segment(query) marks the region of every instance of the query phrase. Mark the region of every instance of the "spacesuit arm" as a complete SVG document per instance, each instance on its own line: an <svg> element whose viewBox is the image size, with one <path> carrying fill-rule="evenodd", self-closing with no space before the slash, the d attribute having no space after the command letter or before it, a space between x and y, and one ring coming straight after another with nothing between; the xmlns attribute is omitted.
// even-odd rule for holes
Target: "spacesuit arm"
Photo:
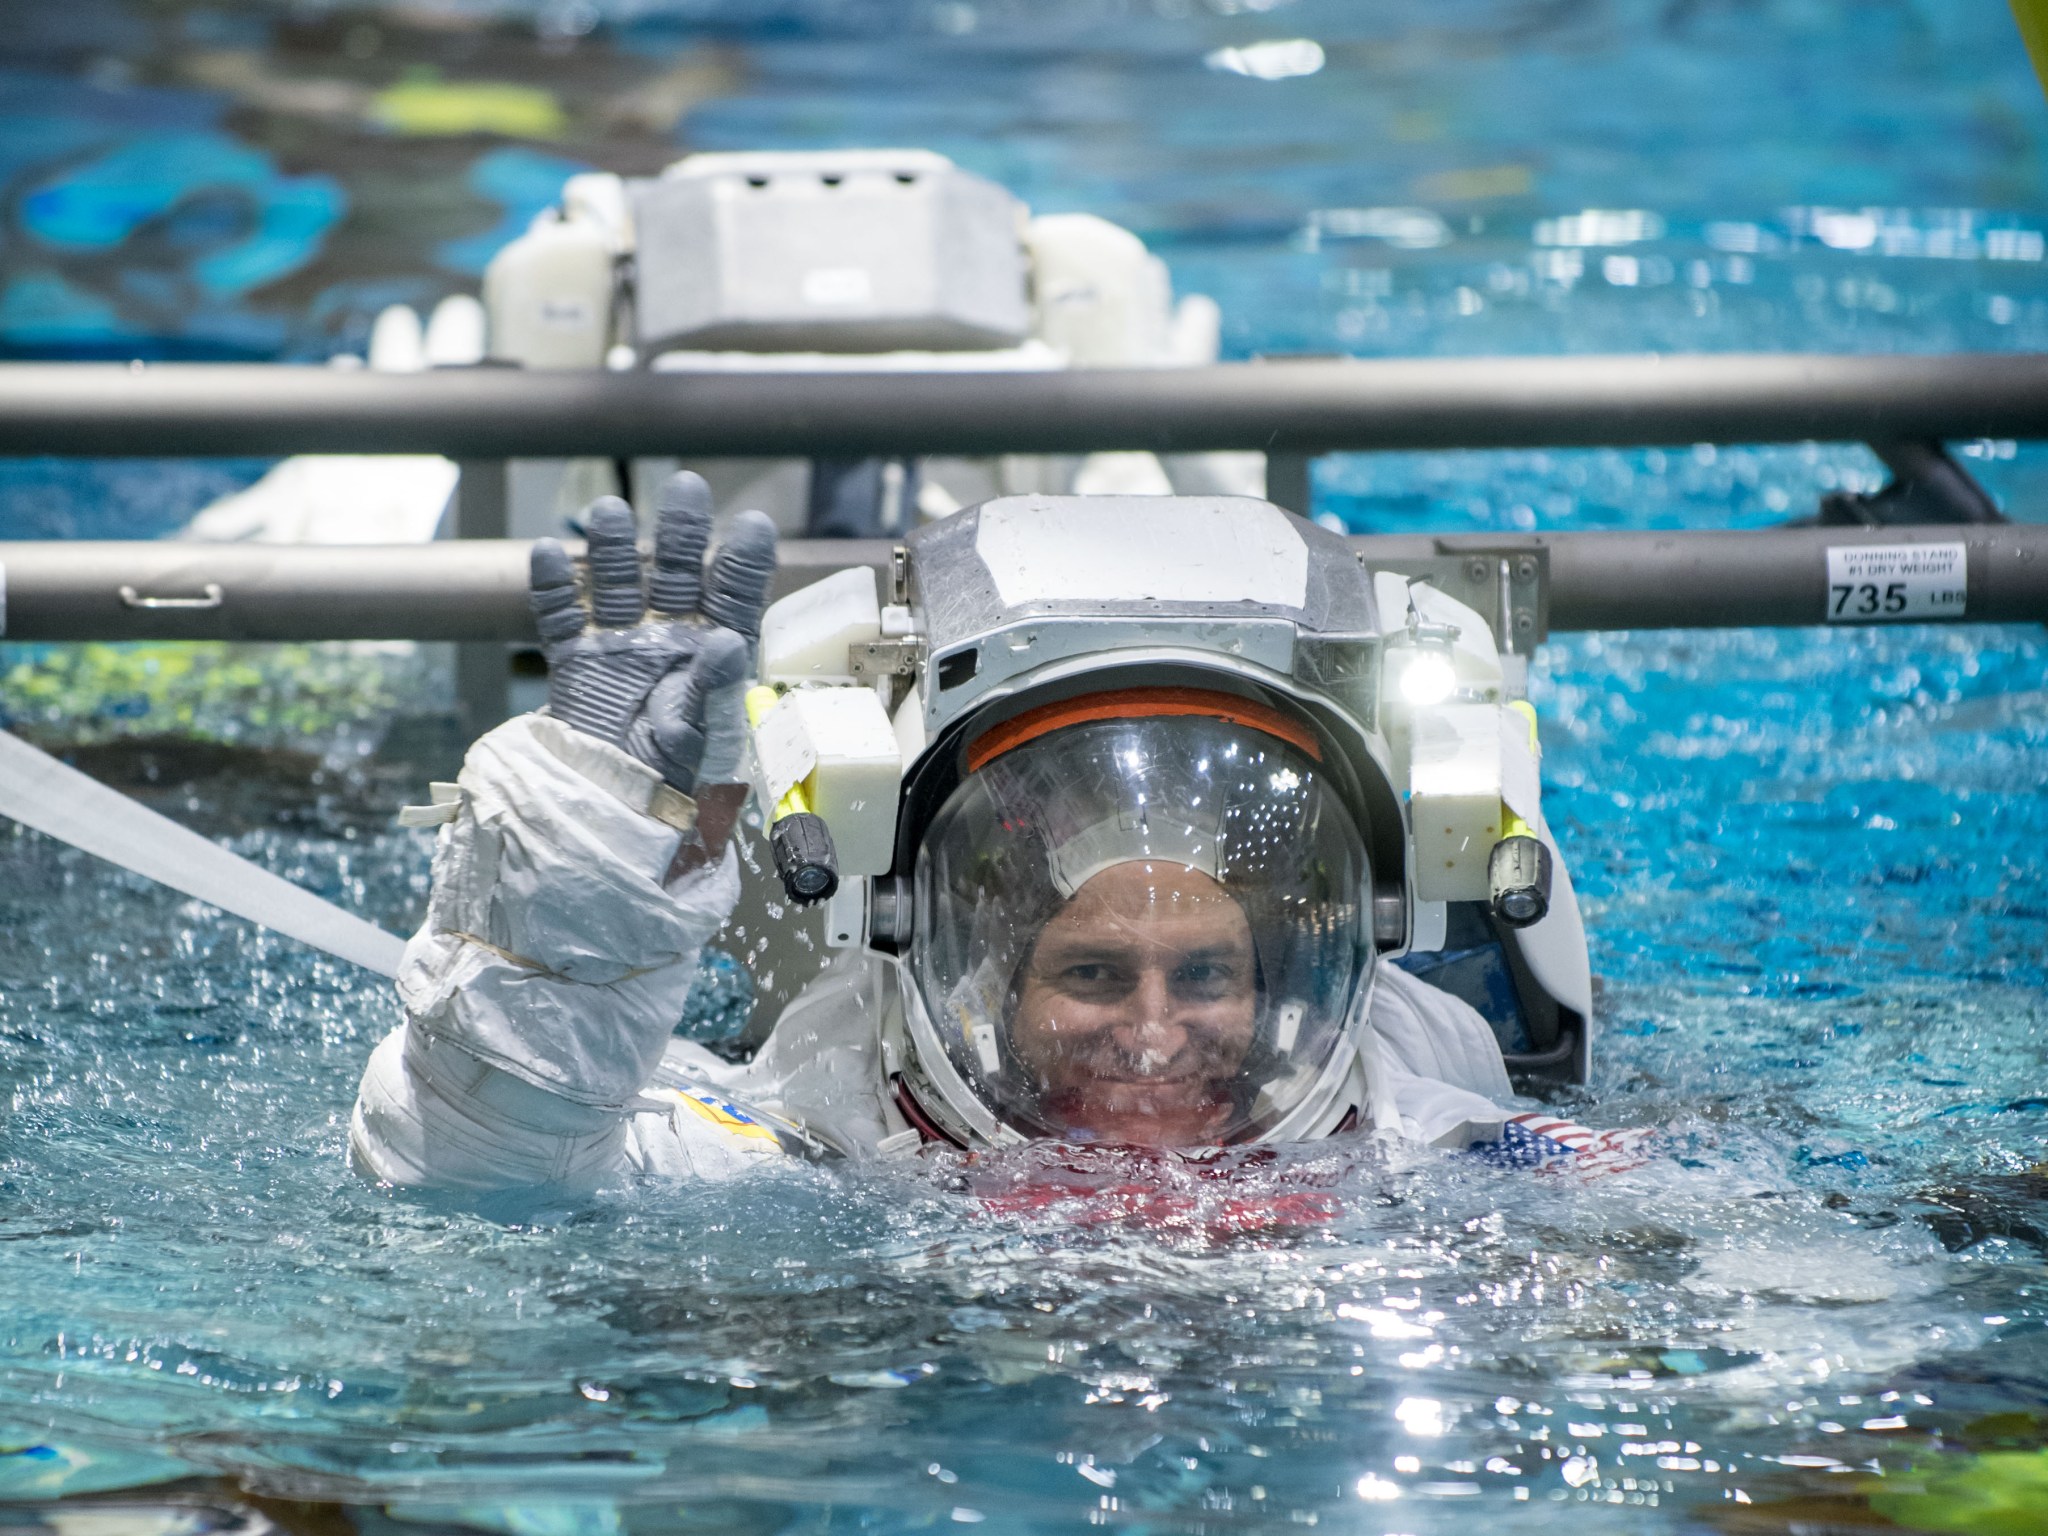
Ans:
<svg viewBox="0 0 2048 1536"><path fill-rule="evenodd" d="M682 1013L700 949L729 914L739 892L734 852L670 880L690 804L645 763L545 715L528 715L501 726L473 745L460 777L460 808L439 836L427 919L408 946L397 983L408 1021L379 1049L366 1073L352 1128L351 1151L366 1173L401 1184L470 1188L594 1179L617 1169L625 1155L627 1123Z"/></svg>
<svg viewBox="0 0 2048 1536"><path fill-rule="evenodd" d="M726 838L746 794L739 770L746 728L740 699L775 557L774 527L758 512L739 512L706 570L703 558L713 518L709 491L699 476L676 474L658 491L653 569L644 571L633 509L611 497L586 508L586 574L553 539L532 549L529 601L549 668L548 711L509 722L471 747L437 847L428 919L408 947L397 982L409 1021L373 1055L360 1092L350 1140L357 1165L390 1182L465 1188L591 1182L644 1160L629 1135L646 1089L680 1018L700 950L737 901L736 858Z"/></svg>

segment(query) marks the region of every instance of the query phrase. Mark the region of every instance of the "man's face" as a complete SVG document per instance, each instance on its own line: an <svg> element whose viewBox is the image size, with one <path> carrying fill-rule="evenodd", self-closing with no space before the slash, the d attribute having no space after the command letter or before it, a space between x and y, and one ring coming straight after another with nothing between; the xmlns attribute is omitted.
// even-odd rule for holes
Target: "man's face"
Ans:
<svg viewBox="0 0 2048 1536"><path fill-rule="evenodd" d="M1037 1073L1048 1111L1099 1141L1148 1146L1203 1145L1228 1120L1232 1107L1228 1089L1252 1044L1256 1014L1254 956L1249 925L1240 904L1207 875L1176 864L1135 861L1113 866L1093 876L1043 928L1028 959L1010 1034L1013 1050Z"/></svg>

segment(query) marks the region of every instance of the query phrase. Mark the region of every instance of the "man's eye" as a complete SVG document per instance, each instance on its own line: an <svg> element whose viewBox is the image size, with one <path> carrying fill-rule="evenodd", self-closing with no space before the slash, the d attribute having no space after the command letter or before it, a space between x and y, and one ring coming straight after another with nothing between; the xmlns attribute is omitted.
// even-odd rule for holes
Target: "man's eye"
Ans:
<svg viewBox="0 0 2048 1536"><path fill-rule="evenodd" d="M1228 963L1203 961L1186 963L1175 971L1175 981L1182 988L1199 991L1216 991L1227 987L1234 979L1234 970Z"/></svg>
<svg viewBox="0 0 2048 1536"><path fill-rule="evenodd" d="M1072 997L1103 1002L1124 995L1130 988L1131 978L1116 964L1105 962L1078 962L1062 967L1056 974L1055 985Z"/></svg>

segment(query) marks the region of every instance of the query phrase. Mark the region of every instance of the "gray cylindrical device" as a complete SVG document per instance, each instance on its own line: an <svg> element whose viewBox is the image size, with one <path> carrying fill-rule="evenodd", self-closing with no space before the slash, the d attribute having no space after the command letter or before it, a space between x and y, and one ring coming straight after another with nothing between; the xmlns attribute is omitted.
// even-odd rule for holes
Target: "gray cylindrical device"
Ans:
<svg viewBox="0 0 2048 1536"><path fill-rule="evenodd" d="M789 899L801 907L829 899L837 890L839 879L837 854L828 825L822 818L811 812L795 812L782 816L771 825L770 842L778 875Z"/></svg>
<svg viewBox="0 0 2048 1536"><path fill-rule="evenodd" d="M1549 910L1553 863L1548 849L1536 836L1517 835L1501 839L1495 846L1489 858L1490 911L1506 925L1521 929L1542 920Z"/></svg>

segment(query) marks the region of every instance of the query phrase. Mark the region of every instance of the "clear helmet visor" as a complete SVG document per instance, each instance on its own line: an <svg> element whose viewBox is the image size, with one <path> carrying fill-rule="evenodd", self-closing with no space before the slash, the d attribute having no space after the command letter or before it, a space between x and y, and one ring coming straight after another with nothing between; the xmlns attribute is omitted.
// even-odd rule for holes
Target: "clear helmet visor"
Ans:
<svg viewBox="0 0 2048 1536"><path fill-rule="evenodd" d="M1065 726L1007 749L969 774L930 824L915 871L917 917L910 961L926 1014L956 1076L995 1118L1025 1135L1151 1146L1217 1145L1254 1138L1301 1104L1326 1077L1372 963L1366 909L1370 873L1360 831L1300 731L1294 741L1232 719L1183 714L1103 719Z"/></svg>

